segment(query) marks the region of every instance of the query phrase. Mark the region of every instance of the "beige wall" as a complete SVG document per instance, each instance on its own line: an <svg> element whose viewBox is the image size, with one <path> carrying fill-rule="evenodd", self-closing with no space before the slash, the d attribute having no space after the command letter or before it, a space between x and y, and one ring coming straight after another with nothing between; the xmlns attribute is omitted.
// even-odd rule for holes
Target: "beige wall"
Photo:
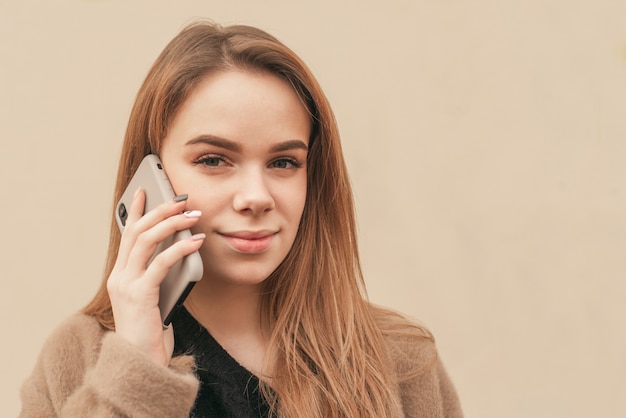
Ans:
<svg viewBox="0 0 626 418"><path fill-rule="evenodd" d="M231 2L189 1L18 1L0 0L0 173L2 181L1 221L0 310L3 326L0 393L3 416L15 416L19 410L18 385L28 375L45 336L63 318L83 305L97 288L103 264L116 159L132 99L146 71L165 43L186 23L197 17L210 17L223 23L249 23L269 30L299 52L317 74L335 108L357 197L362 256L372 299L420 318L435 332L442 355L456 383L468 417L617 417L626 415L626 307L626 2L533 0L521 1L454 0L318 1L302 6L286 0Z"/></svg>

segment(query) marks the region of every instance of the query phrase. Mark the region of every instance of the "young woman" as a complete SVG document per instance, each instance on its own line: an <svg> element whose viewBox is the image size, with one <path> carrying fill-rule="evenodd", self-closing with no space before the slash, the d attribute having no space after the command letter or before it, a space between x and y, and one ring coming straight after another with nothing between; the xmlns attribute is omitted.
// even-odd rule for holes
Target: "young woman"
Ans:
<svg viewBox="0 0 626 418"><path fill-rule="evenodd" d="M131 114L120 162L114 202L118 201L143 157L151 153L158 155L179 197L142 215L145 198L143 190L136 191L123 235L112 221L107 268L101 288L83 312L68 319L48 339L32 374L22 387L22 417L260 417L461 417L457 395L439 360L432 335L421 326L367 301L360 269L352 197L333 113L320 87L302 61L282 43L261 30L245 26L220 27L206 22L188 26L170 42L153 66L139 92ZM172 265L197 249L201 254L205 272L168 328L163 329L158 306L159 285ZM148 263L158 243L176 231L191 228L194 236L175 244Z"/></svg>

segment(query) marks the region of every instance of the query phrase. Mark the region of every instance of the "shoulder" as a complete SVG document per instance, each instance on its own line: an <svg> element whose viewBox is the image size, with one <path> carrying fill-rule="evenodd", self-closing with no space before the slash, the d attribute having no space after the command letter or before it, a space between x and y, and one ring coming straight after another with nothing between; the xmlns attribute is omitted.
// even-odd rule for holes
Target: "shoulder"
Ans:
<svg viewBox="0 0 626 418"><path fill-rule="evenodd" d="M62 405L73 390L79 386L84 379L86 368L91 364L95 362L104 333L98 322L92 317L81 314L74 314L66 319L53 330L47 338L42 347L35 365L29 377L22 383L21 392L22 404L25 411L36 411L32 416L40 416L47 415L52 405ZM31 416L24 412L25 416Z"/></svg>
<svg viewBox="0 0 626 418"><path fill-rule="evenodd" d="M77 313L67 318L56 327L47 338L44 344L41 352L43 359L51 359L60 357L66 361L69 357L75 357L72 354L89 357L89 353L95 355L97 350L106 331L100 325L94 317L85 314Z"/></svg>
<svg viewBox="0 0 626 418"><path fill-rule="evenodd" d="M38 363L38 369L50 378L57 380L62 377L66 382L78 381L82 380L85 367L96 361L105 331L93 317L83 314L75 314L67 318L56 327L47 338L40 352Z"/></svg>
<svg viewBox="0 0 626 418"><path fill-rule="evenodd" d="M84 314L75 314L65 320L50 334L41 351L35 367L30 376L22 385L21 394L24 417L57 416L62 411L61 415L74 416L188 416L198 391L198 381L193 373L194 365L193 358L186 356L174 357L169 367L162 367L151 360L148 356L111 330L104 329L95 318Z"/></svg>
<svg viewBox="0 0 626 418"><path fill-rule="evenodd" d="M382 337L388 360L393 366L395 372L400 379L416 374L422 373L434 367L438 359L437 351L434 337L427 327L414 320L394 311L378 307L373 307L374 318Z"/></svg>
<svg viewBox="0 0 626 418"><path fill-rule="evenodd" d="M97 339L101 338L106 331L93 316L81 313L74 313L61 322L52 332L49 337L49 341L59 337L68 338Z"/></svg>
<svg viewBox="0 0 626 418"><path fill-rule="evenodd" d="M406 416L441 416L458 418L463 416L456 390L445 369L439 356L433 335L426 327L418 322L400 314L383 308L373 307L374 317L382 337L389 368Z"/></svg>
<svg viewBox="0 0 626 418"><path fill-rule="evenodd" d="M96 318L88 314L76 313L66 319L56 327L49 336L43 346L40 354L39 363L47 373L61 373L67 373L73 369L78 375L84 373L86 368L91 367L98 363L120 362L126 369L136 364L138 369L152 370L151 364L145 355L113 331L103 327ZM179 356L171 360L170 369L183 373L191 373L194 369L194 359L190 356Z"/></svg>

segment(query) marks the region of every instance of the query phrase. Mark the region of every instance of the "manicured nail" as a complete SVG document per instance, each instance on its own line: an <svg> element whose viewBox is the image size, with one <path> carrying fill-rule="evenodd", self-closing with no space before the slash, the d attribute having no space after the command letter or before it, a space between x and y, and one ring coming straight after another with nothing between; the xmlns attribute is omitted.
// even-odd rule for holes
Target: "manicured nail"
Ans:
<svg viewBox="0 0 626 418"><path fill-rule="evenodd" d="M201 215L202 214L200 210L189 210L191 211L186 211L183 213L185 217L190 218L199 218Z"/></svg>
<svg viewBox="0 0 626 418"><path fill-rule="evenodd" d="M204 233L199 233L191 236L191 240L195 241L204 239L206 236L206 234Z"/></svg>
<svg viewBox="0 0 626 418"><path fill-rule="evenodd" d="M174 202L179 202L186 201L188 198L188 194L184 194L176 196L173 199Z"/></svg>

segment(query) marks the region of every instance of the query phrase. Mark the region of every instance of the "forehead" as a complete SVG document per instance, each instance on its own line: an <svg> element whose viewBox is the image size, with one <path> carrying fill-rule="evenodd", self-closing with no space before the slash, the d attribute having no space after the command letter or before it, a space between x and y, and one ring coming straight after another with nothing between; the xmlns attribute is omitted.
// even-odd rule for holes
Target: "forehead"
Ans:
<svg viewBox="0 0 626 418"><path fill-rule="evenodd" d="M308 141L311 129L311 118L308 110L295 90L287 81L269 72L259 71L229 70L210 74L204 77L191 91L170 123L166 140L182 136L188 138L197 135L210 134L238 141L244 140L251 136L263 136L267 139L299 139Z"/></svg>
<svg viewBox="0 0 626 418"><path fill-rule="evenodd" d="M233 70L214 72L204 76L191 90L181 107L187 107L192 104L196 105L200 102L213 99L220 99L222 102L214 102L222 107L232 103L240 106L246 104L255 105L261 102L266 102L272 99L279 99L287 105L295 105L297 101L300 106L305 107L296 91L288 81L268 71L231 69Z"/></svg>

